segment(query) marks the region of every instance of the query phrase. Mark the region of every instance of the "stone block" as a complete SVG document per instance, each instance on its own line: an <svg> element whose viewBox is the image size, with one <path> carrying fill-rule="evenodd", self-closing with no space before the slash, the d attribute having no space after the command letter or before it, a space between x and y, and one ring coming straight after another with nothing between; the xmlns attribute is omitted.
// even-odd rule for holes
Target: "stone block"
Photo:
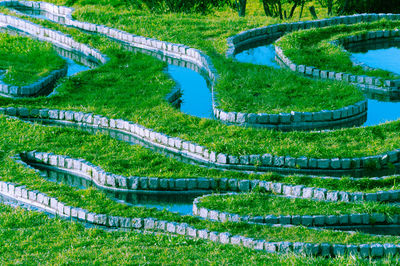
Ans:
<svg viewBox="0 0 400 266"><path fill-rule="evenodd" d="M328 225L334 225L339 223L339 221L338 216L334 215L329 215L331 216L326 216L325 219L325 223Z"/></svg>
<svg viewBox="0 0 400 266"><path fill-rule="evenodd" d="M313 216L313 224L316 226L321 226L325 225L325 218L326 220L325 216L321 215L317 215Z"/></svg>
<svg viewBox="0 0 400 266"><path fill-rule="evenodd" d="M398 250L396 246L397 245L391 244L384 244L383 247L384 251L384 255L387 256L392 257L396 255L397 254L397 250Z"/></svg>
<svg viewBox="0 0 400 266"><path fill-rule="evenodd" d="M373 258L383 257L384 253L384 246L383 248L382 244L371 244L370 249L370 253Z"/></svg>
<svg viewBox="0 0 400 266"><path fill-rule="evenodd" d="M219 236L219 242L223 244L228 244L230 243L231 235L230 233L224 232L225 233L220 233Z"/></svg>
<svg viewBox="0 0 400 266"><path fill-rule="evenodd" d="M304 226L309 227L307 226L312 226L313 224L313 216L303 215L301 218L301 224Z"/></svg>
<svg viewBox="0 0 400 266"><path fill-rule="evenodd" d="M337 257L338 256L344 256L346 252L346 246L344 245L334 244L332 245L333 255Z"/></svg>
<svg viewBox="0 0 400 266"><path fill-rule="evenodd" d="M265 245L264 249L269 253L276 253L278 250L278 243L272 242L266 242Z"/></svg>
<svg viewBox="0 0 400 266"><path fill-rule="evenodd" d="M249 180L240 180L238 183L239 191L242 192L248 192L250 189L250 184Z"/></svg>

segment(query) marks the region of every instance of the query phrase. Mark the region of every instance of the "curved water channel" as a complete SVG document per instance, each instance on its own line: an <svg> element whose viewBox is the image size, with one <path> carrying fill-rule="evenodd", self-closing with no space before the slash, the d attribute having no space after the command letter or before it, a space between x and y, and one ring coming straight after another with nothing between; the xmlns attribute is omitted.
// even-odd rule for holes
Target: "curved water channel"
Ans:
<svg viewBox="0 0 400 266"><path fill-rule="evenodd" d="M359 61L365 63L371 67L376 68L383 69L400 75L400 39L388 40L387 39L373 42L368 42L345 48ZM385 122L398 120L400 117L400 98L396 99L386 98L379 95L369 94L364 94L368 100L368 104L367 121L361 126L374 126ZM242 48L235 56L236 60L245 63L251 63L259 65L263 65L275 68L279 68L281 67L277 60L273 43L276 40L268 40L261 44L255 45L246 48Z"/></svg>
<svg viewBox="0 0 400 266"><path fill-rule="evenodd" d="M190 115L202 118L213 119L211 84L205 74L197 67L188 66L182 61L164 56L134 47L128 46L123 47L135 52L147 53L160 59L167 62L167 67L165 71L176 83L182 94L180 98L180 103L177 107L184 113ZM380 124L385 122L398 120L400 117L400 102L392 99L384 99L380 96L372 95L366 95L368 102L368 110L367 119L363 126L371 126ZM249 47L243 47L234 57L240 62L264 65L275 68L280 68L281 66L276 60L275 52L273 42L277 39L269 39ZM44 19L63 24L65 23L64 17L60 17L42 10L39 10L22 6L17 6L12 9L25 15L40 19ZM369 52L362 57L369 59L375 57L382 58L381 52L391 57L395 48L379 49L374 53L368 48ZM396 71L390 70L396 73L400 73L399 66L393 59L393 65L398 67ZM387 63L382 63L377 67L385 69L383 65Z"/></svg>
<svg viewBox="0 0 400 266"><path fill-rule="evenodd" d="M160 54L154 53L141 49L127 46L122 43L123 48L136 52L146 53L156 57L168 63L165 71L176 83L181 92L180 104L177 106L183 113L201 118L213 119L214 117L212 107L212 96L210 83L207 77L197 68L186 67L186 64L182 61L164 56L160 57ZM13 10L25 15L39 19L43 19L48 20L62 24L65 24L65 18L44 11L26 7L24 6L18 6L10 8Z"/></svg>
<svg viewBox="0 0 400 266"><path fill-rule="evenodd" d="M161 58L169 63L166 71L178 84L183 92L182 103L181 108L182 112L199 117L212 118L212 101L207 79L197 70L192 69L177 59L165 58ZM114 201L132 206L140 206L152 208L163 209L185 215L192 215L193 199L201 195L208 194L211 191L197 192L164 192L150 193L145 191L129 192L117 192L101 189L105 194ZM46 179L53 182L61 183L81 189L85 189L95 184L81 176L60 170L40 165L31 164ZM259 64L265 64L272 67L278 68L280 66L274 61L275 53L272 44L266 46L253 48L236 55L238 61ZM57 48L58 53L68 61L68 76L75 74L93 67L94 62L83 56L72 53L61 48ZM333 227L330 229L345 230L357 230L369 233L377 234L400 235L400 226L395 227L387 226L364 226L356 227L352 226L350 227ZM132 136L115 132L111 130L105 130L113 137L136 144L138 140L133 140ZM48 13L40 11L28 10L33 15L38 18L51 19L46 15L51 15L53 21L56 17ZM379 107L373 107L370 102L368 116L373 118L373 109ZM373 123L379 123L377 120L382 119L382 115L378 116ZM390 103L379 102L385 104L385 110ZM400 109L397 103L392 103L398 106L393 108ZM392 119L393 120L398 119L400 114ZM380 114L382 114L382 107L380 107ZM394 112L389 110L388 114ZM389 116L383 115L385 118Z"/></svg>
<svg viewBox="0 0 400 266"><path fill-rule="evenodd" d="M120 192L109 190L96 186L94 182L78 174L41 164L24 161L24 163L32 167L45 179L51 182L62 184L80 189L85 189L93 187L103 192L110 199L118 203L130 206L153 208L175 212L181 215L193 215L193 202L195 198L212 193L209 191L153 191L142 191ZM378 235L400 235L400 225L355 225L353 226L327 226L321 227L326 229L344 231L356 231ZM0 197L0 201L11 204ZM14 206L19 206L18 203L14 202Z"/></svg>
<svg viewBox="0 0 400 266"><path fill-rule="evenodd" d="M68 68L66 77L72 76L84 71L97 67L100 64L93 58L91 58L80 53L73 51L67 50L60 46L53 45L54 48L58 55L65 60ZM28 37L32 39L38 39L30 35L28 35L23 32L7 27L3 27L2 28L0 24L0 32L5 33L12 35L17 35L24 36ZM51 96L57 93L57 88L50 87L46 90L40 92L38 95L45 96ZM1 95L4 97L8 97L7 95ZM2 77L0 75L0 82L2 82L1 79Z"/></svg>

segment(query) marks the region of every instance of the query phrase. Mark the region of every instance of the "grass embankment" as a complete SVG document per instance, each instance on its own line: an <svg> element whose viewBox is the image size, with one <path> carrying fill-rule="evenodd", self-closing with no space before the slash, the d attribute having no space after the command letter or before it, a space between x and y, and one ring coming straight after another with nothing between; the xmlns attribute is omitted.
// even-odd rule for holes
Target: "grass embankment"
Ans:
<svg viewBox="0 0 400 266"><path fill-rule="evenodd" d="M333 202L326 202L307 199L279 197L269 193L261 193L255 192L246 194L230 195L214 195L201 199L199 206L214 210L242 215L256 216L277 215L339 215L361 213L381 213L389 215L400 214L400 208L382 203L370 202L355 203Z"/></svg>
<svg viewBox="0 0 400 266"><path fill-rule="evenodd" d="M0 260L1 264L29 264L36 263L52 265L57 264L175 264L236 264L256 265L260 264L293 265L315 264L322 265L366 265L370 263L351 256L330 259L309 257L291 254L271 254L254 251L242 247L216 244L209 241L192 240L178 236L174 237L161 235L146 235L134 232L106 232L94 229L84 229L80 224L64 222L58 219L49 219L45 215L4 206L0 204L0 251L1 255ZM397 262L398 257L381 259L379 263L393 264Z"/></svg>
<svg viewBox="0 0 400 266"><path fill-rule="evenodd" d="M20 86L32 84L41 78L49 75L52 71L60 69L64 67L66 63L55 51L51 44L37 41L26 37L16 36L12 36L6 33L0 33L0 69L4 71L2 79L6 84Z"/></svg>
<svg viewBox="0 0 400 266"><path fill-rule="evenodd" d="M107 116L111 118L122 118L145 126L169 135L192 141L205 146L214 151L223 152L234 155L270 153L276 155L290 155L296 157L305 156L317 158L352 157L377 154L392 150L400 146L400 138L397 133L400 126L400 122L395 122L382 126L370 128L346 129L333 132L317 133L295 132L286 133L274 131L227 126L217 121L197 118L186 115L173 108L164 100L164 96L170 92L174 84L163 71L164 64L148 56L121 51L117 44L113 44L105 38L84 34L76 30L70 29L65 31L72 35L78 40L89 44L103 51L111 58L111 62L94 70L85 72L69 79L58 90L59 94L51 98L45 98L18 100L0 99L0 106L18 106L55 108L89 112ZM62 29L64 28L49 22L43 22L47 26Z"/></svg>
<svg viewBox="0 0 400 266"><path fill-rule="evenodd" d="M342 25L334 26L318 29L312 29L303 31L299 31L286 35L276 44L283 49L285 55L291 59L295 64L311 66L324 70L333 70L333 71L350 73L358 75L363 75L376 76L386 78L399 78L394 73L382 70L364 71L361 66L354 67L350 58L350 53L346 51L340 46L330 43L333 41L344 37L358 35L366 34L371 31L390 30L399 28L400 21L394 21L382 20L377 22L367 23L363 23L352 25Z"/></svg>
<svg viewBox="0 0 400 266"><path fill-rule="evenodd" d="M58 154L68 154L75 157L87 159L98 165L99 161L101 167L103 163L110 168L115 168L118 172L125 171L132 171L143 163L146 167L140 170L147 172L155 172L160 171L160 175L175 176L175 173L189 173L193 176L215 175L226 176L233 175L228 172L218 172L176 162L154 154L138 146L131 146L101 135L92 135L70 129L49 128L41 126L35 126L18 121L1 118L1 135L3 140L0 146L2 167L0 169L2 180L24 185L31 190L36 190L57 198L68 205L83 208L98 213L130 217L149 217L178 222L185 222L200 229L206 228L211 231L226 231L236 234L259 238L265 238L271 241L279 241L283 239L290 241L352 243L375 242L387 242L400 243L400 239L396 237L378 237L361 234L349 235L345 233L325 231L321 232L304 228L277 228L239 224L216 224L188 216L181 216L170 212L140 207L130 207L117 203L106 197L104 193L93 188L81 190L64 185L51 182L44 179L37 173L20 165L9 157L21 151L36 149L44 151L52 151Z"/></svg>
<svg viewBox="0 0 400 266"><path fill-rule="evenodd" d="M80 1L74 4L76 11L74 15L76 19L91 22L125 30L141 36L151 37L175 43L182 43L200 49L210 55L220 74L220 80L215 89L218 94L220 108L227 111L255 113L289 113L293 111L316 111L337 109L356 103L364 98L353 86L329 81L311 81L290 72L263 66L239 63L225 58L224 54L227 47L226 38L246 29L277 23L276 19L268 18L260 14L242 19L235 16L233 10L220 10L207 15L185 14L154 14L141 10L126 9L116 5L99 3L95 6ZM52 1L62 5L65 1Z"/></svg>

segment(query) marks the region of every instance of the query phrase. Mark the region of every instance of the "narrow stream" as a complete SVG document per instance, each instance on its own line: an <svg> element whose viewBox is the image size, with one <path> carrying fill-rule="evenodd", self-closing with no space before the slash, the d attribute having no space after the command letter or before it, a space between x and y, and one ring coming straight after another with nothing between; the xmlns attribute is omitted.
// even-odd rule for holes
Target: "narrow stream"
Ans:
<svg viewBox="0 0 400 266"><path fill-rule="evenodd" d="M37 169L42 177L49 181L81 189L86 189L91 187L95 187L107 195L111 199L119 203L132 206L151 208L155 208L159 210L167 210L172 212L176 212L182 215L192 215L193 200L197 197L211 193L206 191L202 192L176 192L162 191L158 192L148 191L122 192L118 192L97 187L92 181L87 179L82 176L74 174L64 171L38 164L29 164Z"/></svg>
<svg viewBox="0 0 400 266"><path fill-rule="evenodd" d="M63 58L66 62L68 68L66 77L69 77L98 66L100 64L96 60L88 57L82 54L72 51L67 50L59 46L53 46L58 55ZM5 33L12 35L18 35L28 37L34 39L38 39L30 35L28 35L23 32L14 29L8 28L0 27L0 32ZM49 90L42 91L38 95L50 96L56 93L56 88L49 88Z"/></svg>
<svg viewBox="0 0 400 266"><path fill-rule="evenodd" d="M214 119L212 108L212 99L211 86L200 70L196 71L187 67L183 67L179 60L173 60L167 57L159 58L158 54L149 53L141 49L133 49L137 52L143 52L149 54L169 63L165 71L177 84L181 91L182 92L181 101L179 108L183 113L201 118ZM48 20L62 24L66 23L64 17L59 17L45 11L20 6L10 8L13 10L28 16L40 19ZM177 61L179 63L173 63Z"/></svg>
<svg viewBox="0 0 400 266"><path fill-rule="evenodd" d="M387 70L396 73L400 75L400 40L396 42L390 40L386 42L368 43L360 45L354 46L348 49L356 59L367 64L372 67ZM397 121L400 117L400 99L388 99L382 100L382 97L372 97L372 95L365 95L368 100L368 106L367 121L361 126L372 126L391 121ZM269 40L264 43L256 47L248 48L238 52L234 57L240 62L269 66L275 68L280 68L280 65L276 61L276 56L273 44L271 42L275 40Z"/></svg>

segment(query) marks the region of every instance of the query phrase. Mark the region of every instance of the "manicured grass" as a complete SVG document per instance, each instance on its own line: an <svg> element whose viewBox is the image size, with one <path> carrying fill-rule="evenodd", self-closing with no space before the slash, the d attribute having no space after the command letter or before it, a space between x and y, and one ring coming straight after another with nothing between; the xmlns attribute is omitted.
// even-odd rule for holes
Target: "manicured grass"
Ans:
<svg viewBox="0 0 400 266"><path fill-rule="evenodd" d="M370 31L388 30L397 29L400 25L400 21L396 21L380 20L380 21L369 23L361 23L353 25L342 25L334 26L318 29L313 29L294 32L281 38L277 43L283 50L286 56L290 58L295 64L311 66L324 70L330 70L355 74L360 75L365 75L376 76L386 78L398 78L395 74L382 70L366 71L359 67L353 67L350 57L350 53L342 49L342 47L335 45L330 42L346 36L361 35L365 34Z"/></svg>
<svg viewBox="0 0 400 266"><path fill-rule="evenodd" d="M164 95L170 92L174 85L162 71L165 65L148 56L121 51L117 44L112 44L105 38L84 34L74 29L64 30L74 36L77 40L90 44L106 53L111 58L111 62L97 69L83 73L70 79L57 90L61 93L54 98L44 98L16 101L5 99L0 100L0 106L22 106L56 108L81 111L104 115L113 118L123 118L140 124L158 131L203 145L214 151L227 153L234 155L270 153L274 155L290 155L294 157L306 156L316 158L353 157L378 154L400 147L400 138L398 134L399 122L394 122L377 127L338 130L334 132L317 133L295 132L286 133L274 131L227 126L217 121L196 118L181 113L170 106L164 99ZM61 29L64 27L48 22L42 22L46 26Z"/></svg>
<svg viewBox="0 0 400 266"><path fill-rule="evenodd" d="M321 232L304 228L279 228L263 227L244 224L215 224L188 216L181 216L170 212L140 207L130 207L117 203L106 197L104 193L92 188L82 190L64 185L51 182L44 179L37 173L20 165L14 161L10 157L20 151L31 150L35 147L42 151L52 151L57 154L68 154L74 157L87 159L95 163L104 162L109 170L112 164L116 163L114 168L120 171L130 171L137 167L131 162L140 161L151 161L151 156L155 154L143 152L150 157L135 157L139 155L134 152L136 148L143 149L143 148L128 145L101 135L93 135L68 129L51 128L40 126L34 126L10 119L0 118L2 142L0 147L1 153L1 162L0 175L4 181L25 185L28 189L40 191L58 199L68 205L83 208L91 212L130 217L152 217L165 220L179 222L185 222L200 229L205 228L211 231L226 231L236 234L259 238L265 238L275 242L284 239L290 241L354 243L373 242L392 242L396 243L400 241L397 237L378 237L360 234L349 235L345 233L325 231ZM163 162L172 164L170 169L183 169L171 171L161 169L160 176L164 170L166 175L171 174L175 171L193 171L193 176L201 176L210 171L190 165L174 164L172 160L161 157L155 161L153 172L158 171L157 165ZM221 175L230 176L230 172L221 172ZM126 156L128 160L122 158ZM196 171L206 171L201 173Z"/></svg>
<svg viewBox="0 0 400 266"><path fill-rule="evenodd" d="M334 179L316 178L305 176L291 175L287 176L283 176L278 174L272 173L268 173L256 178L266 181L279 182L285 184L297 185L300 184L310 187L324 188L333 191L361 192L370 193L374 192L381 191L395 190L400 189L399 182L400 184L400 176L395 176L387 177L384 179L376 180L369 178L362 178L355 180L348 177L343 177L339 179Z"/></svg>
<svg viewBox="0 0 400 266"><path fill-rule="evenodd" d="M270 152L274 154L298 156L330 157L374 154L399 147L398 122L383 126L365 129L352 129L326 133L285 133L225 126L218 122L190 117L175 110L165 102L164 97L174 85L163 72L165 65L147 56L120 51L120 47L104 38L84 34L74 29L69 29L47 22L42 23L47 26L68 32L79 41L87 43L103 51L111 58L111 62L95 70L86 72L70 79L59 89L60 94L52 98L43 98L14 101L4 99L0 100L0 106L21 106L55 108L91 112L114 118L123 118L171 135L203 144L213 150L241 154ZM81 207L94 212L131 217L152 217L171 221L184 222L199 228L265 239L269 241L287 241L347 243L400 243L399 237L383 237L327 231L317 231L304 228L276 228L233 223L216 224L191 217L150 209L124 206L109 199L101 192L92 188L80 190L47 181L34 172L19 165L8 157L24 151L36 150L82 158L117 174L169 177L228 177L253 179L254 175L215 171L181 163L168 159L137 146L131 146L99 134L91 135L71 129L48 128L37 125L28 125L21 122L0 117L0 175L3 180L18 183L45 193L73 206ZM329 264L327 260L301 257L268 255L240 248L216 245L200 241L191 241L180 238L144 236L133 233L107 233L96 230L85 230L79 226L45 218L38 214L7 210L0 220L0 236L2 259L13 262L84 263L176 263L203 262L241 264L278 264L282 263L293 264ZM257 18L239 19L227 19L226 11L203 17L196 15L153 15L117 6L85 6L85 19L99 22L103 20L113 26L122 28L124 23L147 34L142 35L183 43L200 48L210 54L222 74L224 67L223 51L226 35L263 24L266 19ZM345 264L363 263L351 257L346 259L338 258L331 262ZM372 190L373 183L362 182L358 185ZM266 175L259 178L267 180L280 177ZM350 181L337 184L351 188ZM76 4L79 13L79 5L90 3L83 0ZM238 70L240 64L232 64L232 69ZM97 19L93 10L100 10ZM291 77L285 73L278 77ZM276 80L267 83L281 84ZM383 260L383 264L394 261ZM391 184L382 182L385 187Z"/></svg>
<svg viewBox="0 0 400 266"><path fill-rule="evenodd" d="M64 68L65 62L62 58L58 56L52 45L34 40L30 38L18 36L13 36L6 33L0 33L0 69L4 71L4 77L1 79L7 84L21 86L31 84L43 77L49 75L52 71Z"/></svg>
<svg viewBox="0 0 400 266"><path fill-rule="evenodd" d="M262 264L281 265L304 265L304 263L312 265L355 265L366 265L371 263L367 260L360 260L354 257L341 257L332 259L308 257L291 254L272 254L254 251L241 247L217 244L207 241L187 239L179 236L175 237L160 235L146 235L134 232L106 232L94 229L85 229L79 224L62 221L58 219L50 219L41 214L35 213L0 205L0 251L2 255L0 259L1 264L25 264L40 263L52 265L57 264L116 264L120 265L129 264L209 264L258 265ZM373 263L396 264L398 257L382 259Z"/></svg>
<svg viewBox="0 0 400 266"><path fill-rule="evenodd" d="M261 15L247 19L232 18L228 21L225 19L232 10L221 10L205 16L193 14L189 15L161 14L156 15L143 11L129 9L129 11L120 7L98 5L97 7L75 4L77 19L115 27L143 36L151 37L176 43L181 43L201 49L211 56L220 74L220 79L215 88L218 95L220 108L229 111L261 113L275 113L297 111L316 111L338 109L355 103L363 99L361 93L352 86L326 81L320 82L312 81L291 73L264 66L248 65L227 60L223 54L226 47L226 38L239 32L244 28L260 27L264 24L276 23L277 21Z"/></svg>
<svg viewBox="0 0 400 266"><path fill-rule="evenodd" d="M360 213L382 213L391 215L400 213L400 209L395 206L391 206L383 203L371 202L354 203L336 202L328 202L306 199L279 197L269 193L259 193L255 192L233 195L213 195L201 199L199 206L214 210L242 215L256 216L277 215L275 216L284 215L338 215Z"/></svg>

